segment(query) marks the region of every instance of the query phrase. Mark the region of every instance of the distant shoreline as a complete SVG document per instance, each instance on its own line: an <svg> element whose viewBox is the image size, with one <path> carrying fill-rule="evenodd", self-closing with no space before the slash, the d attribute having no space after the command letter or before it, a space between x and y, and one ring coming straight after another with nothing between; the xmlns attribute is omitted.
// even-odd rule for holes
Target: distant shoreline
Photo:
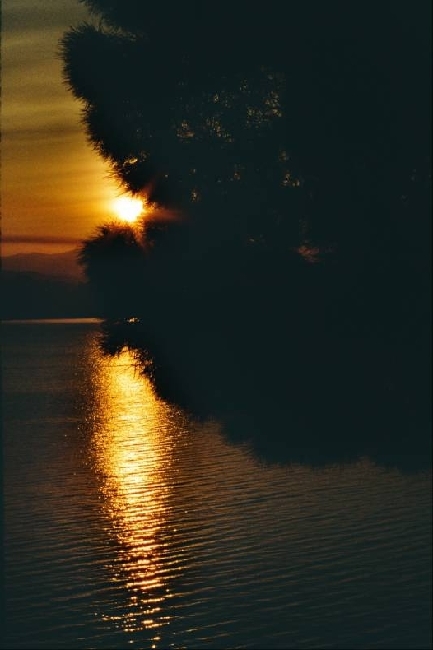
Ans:
<svg viewBox="0 0 433 650"><path fill-rule="evenodd" d="M0 324L100 324L104 319L93 317L70 317L68 318L38 318L16 319L2 319Z"/></svg>

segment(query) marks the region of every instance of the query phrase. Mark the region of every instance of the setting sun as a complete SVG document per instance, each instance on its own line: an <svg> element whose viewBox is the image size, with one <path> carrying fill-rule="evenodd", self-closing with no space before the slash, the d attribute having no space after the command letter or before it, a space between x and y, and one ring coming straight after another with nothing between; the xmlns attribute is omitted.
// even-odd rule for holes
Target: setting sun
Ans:
<svg viewBox="0 0 433 650"><path fill-rule="evenodd" d="M137 219L142 213L144 209L144 205L142 200L137 198L128 197L119 197L112 202L112 208L120 220L131 223L137 220Z"/></svg>

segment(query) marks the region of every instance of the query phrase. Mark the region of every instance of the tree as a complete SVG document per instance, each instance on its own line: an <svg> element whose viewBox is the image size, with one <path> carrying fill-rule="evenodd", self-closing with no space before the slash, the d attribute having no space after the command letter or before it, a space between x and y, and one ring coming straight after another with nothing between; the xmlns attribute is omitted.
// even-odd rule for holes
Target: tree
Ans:
<svg viewBox="0 0 433 650"><path fill-rule="evenodd" d="M146 311L146 343L151 351L191 394L220 395L225 406L239 399L239 385L246 383L246 409L251 409L251 394L268 398L264 422L277 401L301 422L308 413L319 414L311 428L335 430L338 418L345 433L354 413L365 413L364 427L374 431L398 422L412 432L413 414L420 413L420 429L426 430L424 418L428 365L425 340L428 319L426 275L430 260L429 227L430 207L430 4L422 0L415 5L407 0L270 2L264 6L241 0L213 4L190 0L172 5L136 0L83 0L95 20L68 31L62 41L65 81L83 105L83 119L91 145L109 162L114 175L130 192L143 193L169 214L175 208L177 219L149 225L144 240L137 242L126 233L104 230L84 244L82 259L90 277L105 295L108 312ZM142 278L132 293L131 277ZM239 377L227 391L227 378ZM229 372L237 362L241 373Z"/></svg>
<svg viewBox="0 0 433 650"><path fill-rule="evenodd" d="M298 234L296 217L293 213L293 190L300 185L284 145L286 125L282 121L281 101L284 90L284 78L272 62L260 61L254 54L258 42L252 37L240 44L237 30L232 24L230 38L224 29L227 15L221 7L213 18L212 30L206 25L209 10L196 3L172 10L177 14L167 22L155 4L86 2L103 19L98 27L86 24L69 31L62 40L66 81L76 97L84 102L84 120L90 140L100 154L110 162L114 173L130 192L147 192L150 199L168 206L180 207L210 232L199 243L230 233L234 238L251 239L264 234L270 222L292 221L291 244L295 243ZM240 28L241 13L235 12L235 18ZM220 46L219 38L224 38L224 49Z"/></svg>
<svg viewBox="0 0 433 650"><path fill-rule="evenodd" d="M84 106L83 118L90 142L111 165L114 174L131 192L141 192L168 208L177 207L191 226L179 246L170 245L170 259L177 270L185 257L205 259L202 277L215 275L223 249L227 277L235 278L240 259L270 271L269 284L284 276L285 261L295 249L308 261L315 261L328 250L343 267L343 285L362 282L367 268L370 286L381 269L384 250L394 265L399 263L402 238L394 215L403 182L414 168L425 176L430 154L430 56L429 5L423 0L415 8L405 0L379 3L315 2L290 3L288 17L280 2L271 2L266 9L246 2L209 4L191 1L172 6L135 0L82 0L99 22L84 24L66 33L62 41L65 81ZM412 201L406 228L429 218L429 205L424 196L422 203Z"/></svg>
<svg viewBox="0 0 433 650"><path fill-rule="evenodd" d="M131 227L114 222L104 224L98 228L96 234L83 242L79 255L79 262L83 267L87 278L90 284L94 289L102 314L108 317L125 317L135 315L141 308L146 279L145 270L146 265L145 252L139 239Z"/></svg>

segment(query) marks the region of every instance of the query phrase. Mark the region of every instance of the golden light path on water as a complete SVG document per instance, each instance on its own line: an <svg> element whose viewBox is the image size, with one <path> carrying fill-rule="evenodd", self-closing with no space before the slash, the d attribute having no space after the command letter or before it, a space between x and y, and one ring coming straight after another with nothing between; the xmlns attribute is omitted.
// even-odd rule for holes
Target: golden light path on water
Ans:
<svg viewBox="0 0 433 650"><path fill-rule="evenodd" d="M138 370L133 354L125 348L117 357L103 357L96 349L93 358L93 383L95 406L93 446L93 464L101 482L100 487L103 502L120 546L119 564L116 575L118 580L124 580L129 596L129 611L120 611L118 616L103 616L125 632L134 633L145 628L152 632L152 648L156 647L161 638L158 629L170 623L168 600L172 597L169 582L180 570L180 559L167 547L176 530L170 524L168 514L168 502L173 485L173 448L180 424L174 426L177 412L156 398L150 382Z"/></svg>
<svg viewBox="0 0 433 650"><path fill-rule="evenodd" d="M198 420L158 399L147 379L135 367L134 356L125 350L114 358L101 353L96 328L42 324L10 325L6 350L5 423L6 584L8 621L5 648L159 648L300 648L349 647L428 648L431 631L431 470L413 473L375 463L371 458L313 466L307 461L269 461L224 434L223 423Z"/></svg>

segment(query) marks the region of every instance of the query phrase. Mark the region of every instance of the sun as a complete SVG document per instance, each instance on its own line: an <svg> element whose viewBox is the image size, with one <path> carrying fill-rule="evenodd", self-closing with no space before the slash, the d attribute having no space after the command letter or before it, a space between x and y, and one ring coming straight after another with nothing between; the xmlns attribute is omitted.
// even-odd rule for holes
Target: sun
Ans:
<svg viewBox="0 0 433 650"><path fill-rule="evenodd" d="M144 210L144 205L142 199L124 196L114 199L112 202L112 208L120 220L130 223L135 222Z"/></svg>

